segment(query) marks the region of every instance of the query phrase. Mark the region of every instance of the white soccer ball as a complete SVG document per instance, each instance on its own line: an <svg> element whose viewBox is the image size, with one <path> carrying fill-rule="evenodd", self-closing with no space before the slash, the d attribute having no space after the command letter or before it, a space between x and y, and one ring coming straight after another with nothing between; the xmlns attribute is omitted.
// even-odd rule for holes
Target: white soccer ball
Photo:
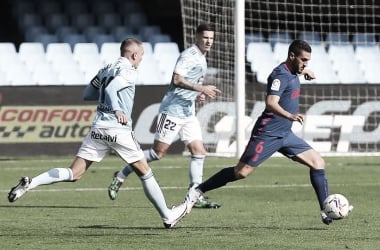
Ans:
<svg viewBox="0 0 380 250"><path fill-rule="evenodd" d="M350 205L348 200L344 195L340 194L330 194L325 200L323 204L324 208L325 209L323 209L327 216L333 219L340 219L344 218L348 216L350 211L354 208Z"/></svg>

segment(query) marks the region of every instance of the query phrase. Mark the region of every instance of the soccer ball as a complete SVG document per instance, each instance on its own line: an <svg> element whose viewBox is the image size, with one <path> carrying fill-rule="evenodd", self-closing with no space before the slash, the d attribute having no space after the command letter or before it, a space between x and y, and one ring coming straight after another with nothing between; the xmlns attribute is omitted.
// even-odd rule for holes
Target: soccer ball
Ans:
<svg viewBox="0 0 380 250"><path fill-rule="evenodd" d="M323 204L324 208L325 209L323 209L327 216L333 219L340 219L344 218L348 216L350 211L354 208L349 203L349 202L345 196L341 194L330 194L325 200Z"/></svg>

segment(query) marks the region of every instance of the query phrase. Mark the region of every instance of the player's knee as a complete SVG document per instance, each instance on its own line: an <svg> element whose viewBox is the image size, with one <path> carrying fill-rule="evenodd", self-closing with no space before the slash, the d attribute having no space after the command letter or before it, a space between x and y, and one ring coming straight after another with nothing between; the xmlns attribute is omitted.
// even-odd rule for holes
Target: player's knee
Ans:
<svg viewBox="0 0 380 250"><path fill-rule="evenodd" d="M245 172L244 169L236 169L235 167L235 175L236 179L243 179L249 176L250 172L249 174L246 170Z"/></svg>
<svg viewBox="0 0 380 250"><path fill-rule="evenodd" d="M313 165L310 167L313 169L325 169L325 160L321 157L316 158L318 159L313 160Z"/></svg>

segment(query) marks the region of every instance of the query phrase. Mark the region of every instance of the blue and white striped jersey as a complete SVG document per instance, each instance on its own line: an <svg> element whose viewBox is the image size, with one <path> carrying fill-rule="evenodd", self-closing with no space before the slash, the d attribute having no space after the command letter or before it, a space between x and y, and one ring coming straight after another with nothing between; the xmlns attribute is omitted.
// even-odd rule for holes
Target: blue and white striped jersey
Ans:
<svg viewBox="0 0 380 250"><path fill-rule="evenodd" d="M182 118L188 117L195 114L195 102L196 98L199 93L197 91L186 89L179 87L172 82L170 86L161 103L159 113L166 113L171 116ZM196 45L192 45L192 46L183 51L179 57L176 64L173 72L182 76L188 81L194 84L202 84L204 78L206 74L207 68L207 62L205 56L199 49Z"/></svg>
<svg viewBox="0 0 380 250"><path fill-rule="evenodd" d="M137 78L137 69L133 67L129 60L121 56L116 62L107 65L98 71L97 75L91 82L85 90L84 95L85 100L97 98L98 99L97 114L93 121L93 127L102 128L123 128L132 130L132 120L131 115L134 103L135 89L135 85ZM126 125L119 124L114 113L117 109L125 113L129 119ZM98 89L98 91L94 91L94 89Z"/></svg>

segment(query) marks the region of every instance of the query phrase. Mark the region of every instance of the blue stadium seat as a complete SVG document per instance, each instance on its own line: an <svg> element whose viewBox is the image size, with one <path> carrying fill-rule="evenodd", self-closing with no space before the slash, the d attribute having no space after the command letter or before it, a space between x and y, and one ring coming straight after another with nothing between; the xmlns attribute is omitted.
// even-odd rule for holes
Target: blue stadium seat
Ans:
<svg viewBox="0 0 380 250"><path fill-rule="evenodd" d="M48 34L48 29L44 26L32 26L26 30L24 34L24 38L26 42L31 42L35 41L35 39L38 35L43 34Z"/></svg>
<svg viewBox="0 0 380 250"><path fill-rule="evenodd" d="M42 26L42 18L41 16L37 14L28 13L18 17L18 25L20 29L22 32L26 32L30 27L37 26Z"/></svg>
<svg viewBox="0 0 380 250"><path fill-rule="evenodd" d="M88 9L87 4L85 1L68 1L63 5L64 7L64 13L65 13L70 16L72 16L77 15L83 13L88 13Z"/></svg>
<svg viewBox="0 0 380 250"><path fill-rule="evenodd" d="M124 15L139 12L143 12L143 9L141 3L137 1L122 1L121 3L120 1L117 7L117 11L122 15Z"/></svg>
<svg viewBox="0 0 380 250"><path fill-rule="evenodd" d="M265 42L265 38L263 34L262 33L254 32L256 33L251 33L245 34L245 45L247 46L249 43L254 42Z"/></svg>
<svg viewBox="0 0 380 250"><path fill-rule="evenodd" d="M171 42L171 39L169 35L165 34L155 34L151 35L148 39L148 43L149 42L154 46L156 43L161 42Z"/></svg>
<svg viewBox="0 0 380 250"><path fill-rule="evenodd" d="M71 21L72 25L80 30L84 30L86 27L95 25L95 18L92 14L86 13L82 13L75 15L71 16Z"/></svg>
<svg viewBox="0 0 380 250"><path fill-rule="evenodd" d="M103 43L110 42L116 42L114 36L110 34L98 34L94 36L93 40L91 40L88 42L96 43L99 49L101 47Z"/></svg>
<svg viewBox="0 0 380 250"><path fill-rule="evenodd" d="M85 35L88 41L93 41L95 36L99 34L105 34L106 32L106 28L102 26L89 26L84 28L83 32Z"/></svg>
<svg viewBox="0 0 380 250"><path fill-rule="evenodd" d="M154 35L161 34L161 30L160 26L156 25L146 25L141 27L139 33L142 38L144 41L148 41L150 37L150 36Z"/></svg>
<svg viewBox="0 0 380 250"><path fill-rule="evenodd" d="M292 40L291 36L287 33L280 32L276 33L270 33L268 38L268 42L270 42L272 47L274 47L274 44L279 42L284 43L290 43Z"/></svg>
<svg viewBox="0 0 380 250"><path fill-rule="evenodd" d="M374 33L355 33L353 36L352 43L356 46L364 45L367 46L371 46L376 44L376 37Z"/></svg>
<svg viewBox="0 0 380 250"><path fill-rule="evenodd" d="M344 45L349 43L350 42L349 37L349 35L345 33L328 33L326 36L325 43L326 41L327 46L333 45L337 45L341 44Z"/></svg>
<svg viewBox="0 0 380 250"><path fill-rule="evenodd" d="M45 15L45 22L44 20L45 25L51 33L55 33L59 27L66 26L69 24L69 19L67 15L60 13L55 13L51 14Z"/></svg>
<svg viewBox="0 0 380 250"><path fill-rule="evenodd" d="M77 33L79 32L76 27L72 26L60 26L62 27L58 27L55 33L58 37L61 42L67 35Z"/></svg>
<svg viewBox="0 0 380 250"><path fill-rule="evenodd" d="M112 1L108 1L94 0L96 1L91 1L90 7L91 9L90 11L97 16L102 14L105 13L112 13L115 11L115 7Z"/></svg>
<svg viewBox="0 0 380 250"><path fill-rule="evenodd" d="M46 51L48 44L53 43L58 43L59 41L59 39L56 35L52 34L39 34L30 42L38 42L43 44Z"/></svg>
<svg viewBox="0 0 380 250"><path fill-rule="evenodd" d="M298 39L307 41L310 44L321 44L322 40L320 35L319 33L311 32L302 32L298 35Z"/></svg>
<svg viewBox="0 0 380 250"><path fill-rule="evenodd" d="M114 37L116 41L121 41L128 37L133 33L131 28L123 25L118 25L120 26L116 26L111 29L110 32Z"/></svg>
<svg viewBox="0 0 380 250"><path fill-rule="evenodd" d="M86 36L83 34L75 33L71 33L73 34L67 34L61 41L61 42L70 44L71 49L73 50L75 44L80 43L86 43L87 41Z"/></svg>
<svg viewBox="0 0 380 250"><path fill-rule="evenodd" d="M37 6L36 10L38 14L44 17L45 16L53 14L62 13L62 9L59 1L37 1Z"/></svg>
<svg viewBox="0 0 380 250"><path fill-rule="evenodd" d="M35 6L34 2L30 1L13 1L13 6L12 13L14 17L18 18L23 15L24 15L27 13L35 13Z"/></svg>
<svg viewBox="0 0 380 250"><path fill-rule="evenodd" d="M101 26L105 27L107 30L111 30L113 27L121 25L121 20L119 14L109 12L107 13L98 14L98 25Z"/></svg>
<svg viewBox="0 0 380 250"><path fill-rule="evenodd" d="M147 18L145 14L141 12L135 12L137 13L132 13L128 15L125 16L123 21L125 22L123 24L129 27L136 33L138 32L140 27L147 25Z"/></svg>

